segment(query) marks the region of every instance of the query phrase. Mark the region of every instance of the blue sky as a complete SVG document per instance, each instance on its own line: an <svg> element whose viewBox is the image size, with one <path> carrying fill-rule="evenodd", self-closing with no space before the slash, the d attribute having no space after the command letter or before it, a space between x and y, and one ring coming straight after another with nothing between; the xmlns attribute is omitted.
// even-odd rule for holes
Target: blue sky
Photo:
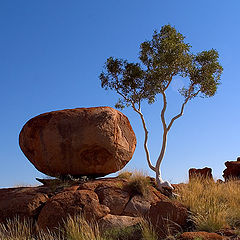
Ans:
<svg viewBox="0 0 240 240"><path fill-rule="evenodd" d="M114 92L103 90L100 85L99 75L107 58L111 56L137 61L140 43L151 38L154 29L160 30L163 25L170 24L183 34L191 45L193 53L213 48L219 50L220 60L224 70L218 92L213 98L205 99L200 98L192 100L186 107L184 116L175 123L169 135L167 150L162 166L163 178L175 183L187 180L188 169L192 167L201 168L207 166L212 168L214 177L220 178L224 169L224 161L233 160L240 154L240 113L239 109L240 97L240 85L238 73L240 65L240 47L239 14L240 4L239 0L226 1L222 0L204 0L200 1L184 0L179 1L143 0L123 0L119 1L107 0L98 1L60 0L43 0L39 1L27 0L0 0L0 100L1 104L0 133L0 187L8 187L18 184L36 184L35 177L43 177L25 157L18 146L18 135L25 122L37 115L49 111L69 108L99 106L109 106L113 107L118 97ZM144 104L143 109L150 133L149 147L153 163L160 152L162 128L160 120L161 98L153 105ZM143 149L143 132L139 117L129 108L123 111L128 117L136 134L138 142L134 156L126 168L131 169L141 169L153 175L147 165ZM176 90L178 83L176 78L175 85L168 90L168 119L179 111L181 100Z"/></svg>

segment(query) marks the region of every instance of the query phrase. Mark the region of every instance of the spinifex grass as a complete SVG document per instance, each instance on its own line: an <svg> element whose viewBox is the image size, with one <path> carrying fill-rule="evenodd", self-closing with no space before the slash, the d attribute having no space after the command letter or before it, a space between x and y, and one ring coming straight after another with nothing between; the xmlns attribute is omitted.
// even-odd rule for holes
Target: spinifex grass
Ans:
<svg viewBox="0 0 240 240"><path fill-rule="evenodd" d="M65 233L66 239L71 240L107 240L101 236L99 228L97 223L95 222L89 223L89 222L85 220L85 218L80 215L77 215L79 216L69 217L66 223L65 224Z"/></svg>
<svg viewBox="0 0 240 240"><path fill-rule="evenodd" d="M130 176L126 185L125 186L128 191L132 194L134 195L138 194L144 196L144 197L148 194L150 183L149 179L148 179L146 174L144 172L140 171L134 171Z"/></svg>
<svg viewBox="0 0 240 240"><path fill-rule="evenodd" d="M222 228L229 226L236 226L240 218L240 211L239 207L240 201L240 183L236 181L230 181L226 183L219 184L212 181L199 178L190 181L188 184L184 184L178 187L179 195L178 200L188 207L193 214L192 218L196 225L197 230L201 230L210 232L214 232Z"/></svg>
<svg viewBox="0 0 240 240"><path fill-rule="evenodd" d="M20 240L26 240L31 239L32 233L33 232L32 227L32 222L29 220L22 220L20 221L19 217L16 217L12 220L7 220L6 224L0 224L0 239L3 240L13 240L11 239Z"/></svg>
<svg viewBox="0 0 240 240"><path fill-rule="evenodd" d="M142 218L140 225L141 230L143 239L146 240L158 240L158 237L156 232L153 226L149 220Z"/></svg>
<svg viewBox="0 0 240 240"><path fill-rule="evenodd" d="M78 215L73 217L68 217L63 227L54 233L49 231L42 232L42 231L37 232L33 230L32 222L28 220L21 220L18 218L14 218L13 220L9 220L6 224L0 224L0 239L3 240L118 240L127 239L150 240L157 240L158 238L155 232L153 227L146 219L142 219L139 225L114 229L109 229L105 231L101 232L97 223L98 222L93 222L89 223L82 215Z"/></svg>

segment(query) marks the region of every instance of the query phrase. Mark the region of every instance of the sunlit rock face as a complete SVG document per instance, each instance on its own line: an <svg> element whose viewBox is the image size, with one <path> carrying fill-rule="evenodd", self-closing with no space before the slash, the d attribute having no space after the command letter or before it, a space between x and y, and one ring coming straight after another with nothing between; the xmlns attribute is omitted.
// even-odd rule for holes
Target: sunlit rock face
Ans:
<svg viewBox="0 0 240 240"><path fill-rule="evenodd" d="M22 129L19 136L19 144L22 151L29 160L37 169L45 174L52 176L64 176L68 175L77 176L84 176L82 175L97 177L113 173L123 168L129 161L132 157L136 146L136 137L128 119L124 114L110 107L95 107L93 108L80 108L55 111L42 114L33 118L26 123Z"/></svg>
<svg viewBox="0 0 240 240"><path fill-rule="evenodd" d="M198 178L210 180L213 180L212 171L212 170L213 169L206 167L201 169L191 168L189 170L189 181L191 181L193 179Z"/></svg>
<svg viewBox="0 0 240 240"><path fill-rule="evenodd" d="M226 182L227 181L231 179L238 179L239 181L240 177L240 156L239 158L238 156L237 161L229 161L225 162L225 166L227 167L223 172L223 176Z"/></svg>

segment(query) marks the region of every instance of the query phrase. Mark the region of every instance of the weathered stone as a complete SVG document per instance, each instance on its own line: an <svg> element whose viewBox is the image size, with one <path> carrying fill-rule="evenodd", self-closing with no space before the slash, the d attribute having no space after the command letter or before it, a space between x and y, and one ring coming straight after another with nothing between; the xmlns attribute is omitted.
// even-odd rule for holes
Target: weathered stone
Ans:
<svg viewBox="0 0 240 240"><path fill-rule="evenodd" d="M124 210L123 214L129 216L145 216L149 211L151 206L151 202L147 200L142 196L138 195L134 196L133 196L126 206Z"/></svg>
<svg viewBox="0 0 240 240"><path fill-rule="evenodd" d="M48 200L47 189L40 187L21 187L17 188L12 188L0 189L0 222L4 222L8 219L12 219L15 217L19 217L20 219L29 218L33 220L36 219L42 207L47 200Z"/></svg>
<svg viewBox="0 0 240 240"><path fill-rule="evenodd" d="M103 178L91 180L83 183L79 186L79 191L80 189L85 190L89 190L94 191L98 188L104 186L104 187L113 188L121 188L126 184L127 180L118 178L119 177L110 177L108 178Z"/></svg>
<svg viewBox="0 0 240 240"><path fill-rule="evenodd" d="M87 190L78 190L76 191L65 191L56 195L49 200L45 205L41 211L38 218L38 225L40 229L51 229L53 230L59 227L68 216L73 216L78 214L82 214L88 221L94 219L98 220L106 215L110 212L109 208L104 205L100 204L97 194L91 191Z"/></svg>
<svg viewBox="0 0 240 240"><path fill-rule="evenodd" d="M162 200L164 201L159 201L154 204L151 205L149 213L149 218L151 222L160 236L164 238L169 234L173 234L180 231L182 227L183 229L187 223L188 213L188 211L184 206L177 202L169 200Z"/></svg>
<svg viewBox="0 0 240 240"><path fill-rule="evenodd" d="M197 169L193 168L189 169L189 181L197 177L202 179L213 180L212 171L212 169L207 167L201 169Z"/></svg>
<svg viewBox="0 0 240 240"><path fill-rule="evenodd" d="M185 232L181 234L178 238L180 240L194 240L198 239L205 240L223 240L223 237L220 235L216 233L200 232Z"/></svg>
<svg viewBox="0 0 240 240"><path fill-rule="evenodd" d="M240 161L238 157L237 161L229 161L225 162L225 166L227 167L223 172L223 176L226 182L227 181L231 179L240 179Z"/></svg>
<svg viewBox="0 0 240 240"><path fill-rule="evenodd" d="M112 186L111 187L107 186L100 185L99 187L95 189L95 191L97 194L99 198L100 203L105 205L106 206L110 209L110 214L116 215L120 215L122 214L124 209L130 198L130 196L128 192L123 191L123 189Z"/></svg>
<svg viewBox="0 0 240 240"><path fill-rule="evenodd" d="M84 175L96 177L105 175L116 172L124 167L132 157L136 144L136 138L128 119L124 114L110 107L96 107L94 108L85 108L69 109L45 113L35 117L28 121L20 132L19 143L22 150L25 155L39 171L51 176L65 176L69 174L73 176L80 176Z"/></svg>
<svg viewBox="0 0 240 240"><path fill-rule="evenodd" d="M114 215L109 214L105 216L98 221L99 227L103 230L114 228L122 228L126 227L133 226L141 222L141 218L137 217L124 216Z"/></svg>
<svg viewBox="0 0 240 240"><path fill-rule="evenodd" d="M159 201L166 200L168 200L168 198L153 187L150 186L149 189L148 193L146 196L136 195L131 198L131 199L127 204L123 212L123 215L132 216L136 217L137 216L146 216L149 212L151 205Z"/></svg>

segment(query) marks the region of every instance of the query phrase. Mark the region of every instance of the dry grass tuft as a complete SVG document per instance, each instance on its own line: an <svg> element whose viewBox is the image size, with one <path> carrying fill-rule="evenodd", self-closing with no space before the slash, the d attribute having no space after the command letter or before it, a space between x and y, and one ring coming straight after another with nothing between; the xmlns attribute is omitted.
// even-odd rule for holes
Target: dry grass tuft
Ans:
<svg viewBox="0 0 240 240"><path fill-rule="evenodd" d="M131 177L133 173L129 171L122 171L118 174L118 178L122 179L126 179L127 180L131 178L129 177Z"/></svg>
<svg viewBox="0 0 240 240"><path fill-rule="evenodd" d="M240 183L236 181L230 181L226 183L219 184L212 181L206 180L199 178L195 178L197 179L192 180L187 184L179 186L178 190L179 195L178 200L188 207L193 214L192 218L196 226L197 230L201 231L214 232L219 230L222 228L230 226L235 227L240 221L240 211L239 207L240 201Z"/></svg>
<svg viewBox="0 0 240 240"><path fill-rule="evenodd" d="M126 240L130 239L145 240L157 240L158 238L156 233L153 227L147 220L143 219L139 225L121 228L115 229L111 229L104 232L100 232L97 222L91 222L86 221L82 215L78 215L73 217L68 217L62 229L59 229L57 233L54 233L49 231L45 232L40 232L42 231L36 233L33 229L33 223L29 220L20 220L16 217L15 219L7 221L7 224L0 224L0 239L3 240Z"/></svg>
<svg viewBox="0 0 240 240"><path fill-rule="evenodd" d="M64 230L65 228L65 233L66 239L71 240L107 240L101 236L99 228L97 223L95 222L90 223L85 220L85 218L80 215L72 217L70 217L68 219L65 224Z"/></svg>
<svg viewBox="0 0 240 240"><path fill-rule="evenodd" d="M127 184L125 186L128 191L129 192L133 195L138 195L136 194L146 197L149 191L149 187L151 184L149 179L145 173L141 171L134 171L128 180Z"/></svg>
<svg viewBox="0 0 240 240"><path fill-rule="evenodd" d="M142 232L142 236L144 240L158 240L158 236L153 226L150 221L143 218L142 219L142 220L140 224L141 232Z"/></svg>
<svg viewBox="0 0 240 240"><path fill-rule="evenodd" d="M27 240L31 238L33 230L32 227L32 222L29 220L22 220L20 221L19 217L15 217L15 218L11 220L7 220L6 224L0 224L0 239L3 240L13 240L11 239L20 240Z"/></svg>

